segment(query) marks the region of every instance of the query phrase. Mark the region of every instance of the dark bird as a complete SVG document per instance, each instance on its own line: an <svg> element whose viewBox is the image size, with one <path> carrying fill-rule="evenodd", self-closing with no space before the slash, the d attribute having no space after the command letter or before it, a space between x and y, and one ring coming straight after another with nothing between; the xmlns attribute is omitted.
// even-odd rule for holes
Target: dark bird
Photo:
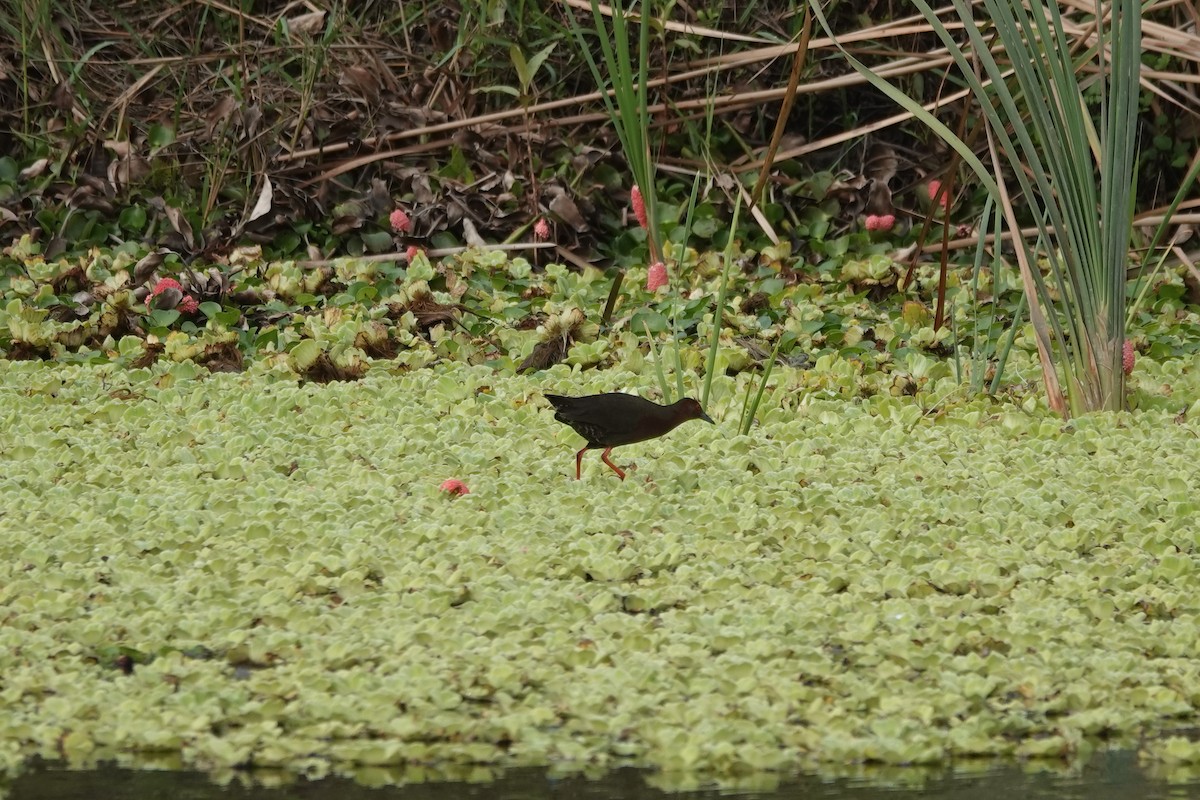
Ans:
<svg viewBox="0 0 1200 800"><path fill-rule="evenodd" d="M589 449L603 449L602 460L624 481L625 473L608 458L614 447L643 441L664 435L687 420L700 419L715 425L696 400L686 397L672 404L663 406L634 395L619 393L605 393L580 397L568 397L549 394L544 395L555 408L555 419L568 425L587 440L587 445L576 453L576 480L580 479L582 455Z"/></svg>

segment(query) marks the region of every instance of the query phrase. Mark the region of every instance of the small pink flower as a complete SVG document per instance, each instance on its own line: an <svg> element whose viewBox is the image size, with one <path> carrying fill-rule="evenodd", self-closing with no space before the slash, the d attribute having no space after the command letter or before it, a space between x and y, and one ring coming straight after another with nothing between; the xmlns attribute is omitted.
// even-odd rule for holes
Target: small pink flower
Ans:
<svg viewBox="0 0 1200 800"><path fill-rule="evenodd" d="M408 263L411 264L417 256L423 252L422 249L414 245L410 245L406 250L406 258Z"/></svg>
<svg viewBox="0 0 1200 800"><path fill-rule="evenodd" d="M888 231L892 229L895 223L896 219L894 214L888 214L884 215L867 215L865 223L867 231Z"/></svg>
<svg viewBox="0 0 1200 800"><path fill-rule="evenodd" d="M391 214L389 218L390 223L393 230L398 233L408 233L411 229L411 220L404 210L400 208L396 208Z"/></svg>
<svg viewBox="0 0 1200 800"><path fill-rule="evenodd" d="M183 314L191 314L198 311L198 303L195 298L185 293L180 283L172 278L162 278L155 285L146 299L146 305L148 310L152 308L152 301L167 290L174 290L180 292L183 297L175 304L174 309Z"/></svg>
<svg viewBox="0 0 1200 800"><path fill-rule="evenodd" d="M1135 362L1135 352L1132 343L1126 339L1123 348L1123 369L1126 376L1131 375Z"/></svg>
<svg viewBox="0 0 1200 800"><path fill-rule="evenodd" d="M551 231L548 223L545 218L539 218L535 224L533 230L535 238L540 241L545 241L549 239Z"/></svg>
<svg viewBox="0 0 1200 800"><path fill-rule="evenodd" d="M942 181L935 179L931 179L928 183L927 188L930 199L933 200L937 197L938 192L942 189ZM951 199L948 192L935 201L942 207L943 211L948 212L950 209Z"/></svg>
<svg viewBox="0 0 1200 800"><path fill-rule="evenodd" d="M176 289L183 293L183 288L179 282L172 278L161 278L151 290L151 297L155 297L169 289Z"/></svg>
<svg viewBox="0 0 1200 800"><path fill-rule="evenodd" d="M656 292L659 288L667 286L668 282L668 273L665 265L661 262L656 262L648 268L646 288L648 292Z"/></svg>
<svg viewBox="0 0 1200 800"><path fill-rule="evenodd" d="M648 219L644 199L640 188L635 184L631 190L631 204L636 218L642 228L648 228Z"/></svg>
<svg viewBox="0 0 1200 800"><path fill-rule="evenodd" d="M469 488L460 480L451 478L444 481L440 486L440 490L454 496L466 495L470 493Z"/></svg>

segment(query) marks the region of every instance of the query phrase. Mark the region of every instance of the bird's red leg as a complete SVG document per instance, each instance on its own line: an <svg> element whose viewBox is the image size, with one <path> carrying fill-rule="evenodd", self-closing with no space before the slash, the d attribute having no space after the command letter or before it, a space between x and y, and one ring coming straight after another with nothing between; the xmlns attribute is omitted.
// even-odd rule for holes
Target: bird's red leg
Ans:
<svg viewBox="0 0 1200 800"><path fill-rule="evenodd" d="M588 448L586 447L577 452L576 456L577 470L576 479L579 480L581 476L581 461L584 454Z"/></svg>
<svg viewBox="0 0 1200 800"><path fill-rule="evenodd" d="M602 459L608 466L614 470L621 480L625 480L625 472L623 471L608 458L613 448L609 447L602 452Z"/></svg>

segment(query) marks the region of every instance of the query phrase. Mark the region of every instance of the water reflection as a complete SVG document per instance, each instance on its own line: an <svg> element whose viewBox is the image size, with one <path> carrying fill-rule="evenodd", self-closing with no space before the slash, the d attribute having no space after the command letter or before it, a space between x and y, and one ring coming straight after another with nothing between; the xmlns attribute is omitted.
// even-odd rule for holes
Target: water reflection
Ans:
<svg viewBox="0 0 1200 800"><path fill-rule="evenodd" d="M365 768L348 775L313 781L281 771L229 772L211 776L199 773L154 769L126 769L112 764L88 770L69 770L43 764L7 783L0 783L0 800L146 800L153 797L180 800L282 800L293 797L311 800L606 800L697 800L732 796L746 800L894 800L938 798L944 800L1074 800L1153 800L1157 798L1200 798L1200 776L1193 772L1163 772L1161 767L1140 767L1135 753L1128 751L1099 752L1086 764L1069 765L1053 762L998 765L993 761L961 764L951 768L844 767L838 776L754 776L714 789L694 777L626 768L595 776L528 768L499 772L482 766L453 769L414 768L402 769Z"/></svg>

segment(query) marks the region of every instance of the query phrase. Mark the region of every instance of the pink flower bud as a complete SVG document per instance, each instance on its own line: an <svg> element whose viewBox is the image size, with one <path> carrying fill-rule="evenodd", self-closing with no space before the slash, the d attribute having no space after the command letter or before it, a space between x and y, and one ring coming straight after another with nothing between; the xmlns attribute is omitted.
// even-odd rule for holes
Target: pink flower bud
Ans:
<svg viewBox="0 0 1200 800"><path fill-rule="evenodd" d="M408 233L411 229L411 220L402 208L396 208L391 214L389 219L392 229L397 233Z"/></svg>
<svg viewBox="0 0 1200 800"><path fill-rule="evenodd" d="M941 206L942 210L946 212L950 210L951 199L948 192L937 198L937 194L942 188L942 181L935 179L931 179L928 183L927 188L929 196L931 200L936 200L937 204Z"/></svg>
<svg viewBox="0 0 1200 800"><path fill-rule="evenodd" d="M865 226L868 231L888 231L892 229L896 220L895 215L890 214L884 215L867 215L865 222Z"/></svg>
<svg viewBox="0 0 1200 800"><path fill-rule="evenodd" d="M656 262L648 268L646 287L647 292L655 292L660 288L667 286L668 282L668 273L665 265L661 262Z"/></svg>
<svg viewBox="0 0 1200 800"><path fill-rule="evenodd" d="M648 219L644 199L640 188L635 184L631 190L631 203L634 214L642 228L648 228Z"/></svg>

